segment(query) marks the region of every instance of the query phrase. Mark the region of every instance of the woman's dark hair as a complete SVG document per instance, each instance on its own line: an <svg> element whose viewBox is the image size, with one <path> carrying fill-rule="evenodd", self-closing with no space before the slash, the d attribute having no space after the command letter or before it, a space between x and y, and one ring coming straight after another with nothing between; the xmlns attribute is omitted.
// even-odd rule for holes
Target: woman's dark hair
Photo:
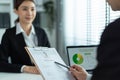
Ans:
<svg viewBox="0 0 120 80"><path fill-rule="evenodd" d="M30 1L34 3L35 3L34 0L14 0L14 9L18 10L19 6L25 1ZM15 23L19 22L19 18L18 17L15 21Z"/></svg>

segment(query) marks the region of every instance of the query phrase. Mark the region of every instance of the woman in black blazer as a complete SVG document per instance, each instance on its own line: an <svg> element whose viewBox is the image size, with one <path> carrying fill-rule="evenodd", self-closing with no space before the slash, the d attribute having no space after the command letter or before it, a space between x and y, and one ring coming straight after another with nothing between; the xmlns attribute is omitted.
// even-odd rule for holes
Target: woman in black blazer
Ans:
<svg viewBox="0 0 120 80"><path fill-rule="evenodd" d="M36 15L36 9L35 5L34 0L14 0L14 6L15 12L18 16L18 19L16 21L16 25L14 27L7 29L6 30L2 38L1 44L0 47L0 71L3 72L13 72L20 73L18 72L35 73L39 73L35 66L34 65L31 61L30 58L27 53L24 47L27 46L33 47L37 46L50 47L50 45L46 34L44 30L40 28L33 26L32 23ZM8 58L10 57L11 59L11 63L8 62Z"/></svg>

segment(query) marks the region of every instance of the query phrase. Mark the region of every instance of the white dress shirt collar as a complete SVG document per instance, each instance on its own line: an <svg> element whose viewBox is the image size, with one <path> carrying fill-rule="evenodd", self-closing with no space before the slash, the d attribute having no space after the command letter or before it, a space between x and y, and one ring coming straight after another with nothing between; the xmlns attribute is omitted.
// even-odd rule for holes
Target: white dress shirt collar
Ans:
<svg viewBox="0 0 120 80"><path fill-rule="evenodd" d="M34 27L33 26L32 24L32 28L29 35L27 35L21 26L20 23L17 23L16 26L16 35L20 34L21 33L22 33L25 41L26 45L30 47L34 47L38 45L38 41L37 38Z"/></svg>
<svg viewBox="0 0 120 80"><path fill-rule="evenodd" d="M25 33L26 34L22 27L21 26L19 22L16 24L16 35L20 34L21 33ZM32 30L31 28L30 35L31 33L35 35L35 30L32 24Z"/></svg>

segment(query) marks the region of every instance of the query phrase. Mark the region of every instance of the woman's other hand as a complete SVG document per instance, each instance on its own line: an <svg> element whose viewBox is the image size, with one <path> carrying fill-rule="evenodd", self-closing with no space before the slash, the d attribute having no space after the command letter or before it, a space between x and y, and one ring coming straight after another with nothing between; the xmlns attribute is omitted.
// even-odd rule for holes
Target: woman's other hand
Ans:
<svg viewBox="0 0 120 80"><path fill-rule="evenodd" d="M23 68L23 72L26 73L31 73L36 74L40 74L39 70L34 66L26 66Z"/></svg>

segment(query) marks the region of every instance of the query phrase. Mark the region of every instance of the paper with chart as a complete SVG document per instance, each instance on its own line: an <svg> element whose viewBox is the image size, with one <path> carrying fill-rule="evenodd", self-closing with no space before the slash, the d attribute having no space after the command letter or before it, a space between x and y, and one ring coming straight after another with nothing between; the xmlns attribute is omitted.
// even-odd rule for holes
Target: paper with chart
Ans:
<svg viewBox="0 0 120 80"><path fill-rule="evenodd" d="M42 75L44 80L75 80L74 78L68 70L67 68L61 66L54 63L55 61L63 64L66 65L62 59L59 55L55 48L43 48L39 47L33 48L27 48L29 47L26 48L29 54L35 63L35 64L38 68L40 71Z"/></svg>

